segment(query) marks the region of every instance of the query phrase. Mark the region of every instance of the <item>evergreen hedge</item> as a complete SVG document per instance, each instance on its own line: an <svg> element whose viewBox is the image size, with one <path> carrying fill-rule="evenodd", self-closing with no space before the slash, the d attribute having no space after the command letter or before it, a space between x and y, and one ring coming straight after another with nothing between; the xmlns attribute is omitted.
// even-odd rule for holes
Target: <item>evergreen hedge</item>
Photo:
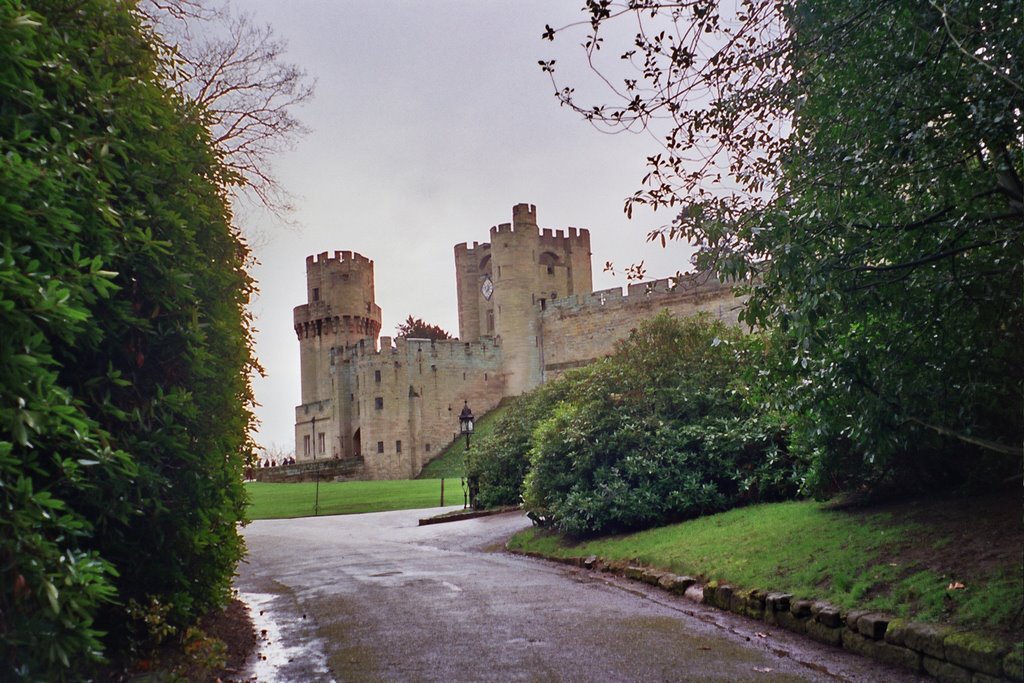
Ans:
<svg viewBox="0 0 1024 683"><path fill-rule="evenodd" d="M141 24L131 4L102 0L11 0L0 5L0 506L0 680L60 680L80 676L108 653L147 647L227 598L234 568L244 549L236 526L244 515L245 496L240 474L252 419L249 374L254 368L246 305L254 286L244 267L250 254L232 226L225 189L231 181L203 126L203 114L168 90L160 76L170 67L167 50Z"/></svg>

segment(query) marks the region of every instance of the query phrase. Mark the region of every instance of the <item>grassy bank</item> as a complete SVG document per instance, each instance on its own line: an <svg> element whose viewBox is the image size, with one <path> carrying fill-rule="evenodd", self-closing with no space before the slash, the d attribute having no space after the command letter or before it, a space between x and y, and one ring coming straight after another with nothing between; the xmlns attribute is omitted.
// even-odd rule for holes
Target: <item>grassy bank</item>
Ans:
<svg viewBox="0 0 1024 683"><path fill-rule="evenodd" d="M461 478L465 476L465 437L459 437L454 441L436 458L426 465L417 479ZM471 438L471 448L474 441L491 433L497 420L505 411L505 404L503 403L485 415L477 419L474 426L474 433Z"/></svg>
<svg viewBox="0 0 1024 683"><path fill-rule="evenodd" d="M319 486L319 515L353 514L404 509L440 507L441 480L321 482ZM245 485L252 501L248 511L250 520L314 516L315 483L270 483L250 482ZM464 501L458 478L445 480L445 505L461 505Z"/></svg>
<svg viewBox="0 0 1024 683"><path fill-rule="evenodd" d="M519 533L509 547L560 557L596 555L611 560L637 562L688 575L727 582L736 587L785 591L801 598L825 599L843 608L864 607L922 620L1019 632L1024 626L1024 543L1018 495L978 500L913 502L855 511L831 510L816 502L794 502L750 507L634 534L576 543L552 533L534 529Z"/></svg>

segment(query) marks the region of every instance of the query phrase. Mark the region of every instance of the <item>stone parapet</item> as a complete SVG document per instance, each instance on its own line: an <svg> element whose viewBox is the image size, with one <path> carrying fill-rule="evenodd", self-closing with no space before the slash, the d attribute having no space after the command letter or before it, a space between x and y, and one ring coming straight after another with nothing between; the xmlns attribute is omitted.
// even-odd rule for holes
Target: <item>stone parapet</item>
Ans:
<svg viewBox="0 0 1024 683"><path fill-rule="evenodd" d="M365 475L363 459L357 458L347 458L345 459L322 459L317 461L301 462L289 465L280 465L273 467L263 467L247 469L248 478L255 481L273 483L289 483L319 481L351 481L363 479Z"/></svg>
<svg viewBox="0 0 1024 683"><path fill-rule="evenodd" d="M707 314L731 324L738 324L738 317L744 300L735 295L733 287L710 278L694 276L680 280L664 279L630 285L625 295L620 287L589 293L582 293L550 301L540 315L540 339L544 382L549 381L569 369L580 366L613 353L617 341L625 338L644 321L664 310L677 317L686 317L701 313Z"/></svg>

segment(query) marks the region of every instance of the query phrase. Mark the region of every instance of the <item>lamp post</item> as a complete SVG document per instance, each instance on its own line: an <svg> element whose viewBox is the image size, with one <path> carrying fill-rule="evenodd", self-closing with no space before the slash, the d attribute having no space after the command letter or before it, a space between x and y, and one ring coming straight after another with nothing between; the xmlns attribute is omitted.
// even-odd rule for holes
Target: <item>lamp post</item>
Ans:
<svg viewBox="0 0 1024 683"><path fill-rule="evenodd" d="M314 415L311 419L312 431L312 447L314 464L315 490L314 515L318 517L319 481L319 468L316 462L316 451L317 447L315 426L316 418Z"/></svg>
<svg viewBox="0 0 1024 683"><path fill-rule="evenodd" d="M466 443L464 461L464 469L468 470L468 458L470 446L470 437L474 430L474 419L473 414L466 401L464 401L464 406L459 416L460 432L465 435ZM475 494L472 483L470 481L468 493L464 485L464 509L473 503L475 498Z"/></svg>

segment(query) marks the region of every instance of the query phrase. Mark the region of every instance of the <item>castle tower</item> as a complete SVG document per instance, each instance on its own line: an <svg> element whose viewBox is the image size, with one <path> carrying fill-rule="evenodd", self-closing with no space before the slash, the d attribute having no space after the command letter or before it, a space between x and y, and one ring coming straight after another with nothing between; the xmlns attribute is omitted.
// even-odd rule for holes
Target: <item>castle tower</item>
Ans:
<svg viewBox="0 0 1024 683"><path fill-rule="evenodd" d="M343 379L336 371L335 362L340 363L345 348L362 340L369 340L375 345L381 326L381 309L375 304L373 262L357 253L346 251L335 251L333 257L326 252L306 258L307 303L296 307L293 312L294 328L300 344L301 405L296 408L296 457L302 460L346 454L347 416L347 404L341 406L334 400L343 388L337 384Z"/></svg>
<svg viewBox="0 0 1024 683"><path fill-rule="evenodd" d="M455 248L459 300L460 332L464 341L474 341L482 336L493 336L501 343L507 392L515 396L542 383L543 343L538 317L551 300L592 291L589 230L570 228L567 236L563 230L538 229L536 206L519 203L513 207L512 222L490 228L490 244L475 244L472 250L462 243Z"/></svg>

